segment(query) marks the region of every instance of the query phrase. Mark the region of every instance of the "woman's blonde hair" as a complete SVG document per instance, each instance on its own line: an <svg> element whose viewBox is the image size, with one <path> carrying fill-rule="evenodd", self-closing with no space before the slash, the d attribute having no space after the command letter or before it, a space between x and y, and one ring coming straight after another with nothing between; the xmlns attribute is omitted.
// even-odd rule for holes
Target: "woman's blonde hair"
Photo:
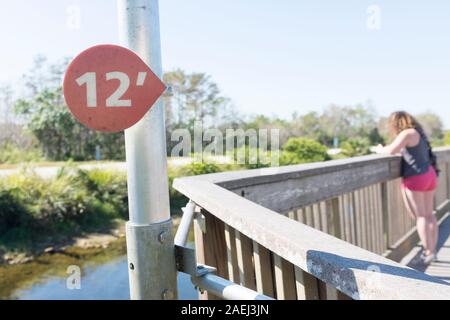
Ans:
<svg viewBox="0 0 450 320"><path fill-rule="evenodd" d="M404 130L413 128L419 131L423 131L421 126L417 120L410 114L404 111L398 111L392 113L389 117L388 124L389 130L392 136L396 136L397 135Z"/></svg>

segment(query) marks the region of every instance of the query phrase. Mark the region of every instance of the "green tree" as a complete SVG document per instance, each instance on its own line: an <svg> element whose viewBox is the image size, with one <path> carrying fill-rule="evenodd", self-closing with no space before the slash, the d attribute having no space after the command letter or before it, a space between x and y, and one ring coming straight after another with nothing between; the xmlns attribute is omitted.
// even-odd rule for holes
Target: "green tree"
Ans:
<svg viewBox="0 0 450 320"><path fill-rule="evenodd" d="M371 153L370 150L370 146L371 144L368 138L352 138L345 141L342 145L342 154L348 157L353 157L367 155Z"/></svg>
<svg viewBox="0 0 450 320"><path fill-rule="evenodd" d="M178 68L177 70L165 73L164 76L164 82L170 85L172 89L172 93L165 96L166 113L169 115L168 120L174 123L190 124L195 120L203 122L212 121L219 112L219 109L229 102L228 98L223 97L217 84L210 79L212 78L204 73L192 73L188 74Z"/></svg>
<svg viewBox="0 0 450 320"><path fill-rule="evenodd" d="M320 141L320 142L327 143L329 140L327 133L322 130L319 113L315 112L310 112L300 116L294 113L292 117L291 124L290 136L299 136L308 138Z"/></svg>
<svg viewBox="0 0 450 320"><path fill-rule="evenodd" d="M444 145L446 146L450 146L450 131L446 131L445 134L444 141Z"/></svg>
<svg viewBox="0 0 450 320"><path fill-rule="evenodd" d="M75 158L80 159L86 156L84 153L86 138L94 133L77 123L65 106L62 95L61 88L54 89L45 89L37 94L35 97L29 100L19 100L16 105L15 109L17 113L27 119L27 127L36 137L42 146L45 156L50 159L55 160L64 160L70 158Z"/></svg>
<svg viewBox="0 0 450 320"><path fill-rule="evenodd" d="M177 142L171 141L171 133L176 129L181 128L190 130L192 137L194 121L200 121L204 129L212 126L217 127L225 122L232 125L237 122L237 113L233 111L229 100L221 94L219 87L210 77L204 73L187 73L179 68L173 71L165 73L163 77L166 84L170 85L171 89L171 93L167 93L163 96L166 114L166 130L167 146L169 154L172 148Z"/></svg>
<svg viewBox="0 0 450 320"><path fill-rule="evenodd" d="M422 126L425 131L429 136L430 140L433 144L442 144L442 139L444 138L444 134L443 125L442 121L438 115L430 111L417 115L416 118Z"/></svg>
<svg viewBox="0 0 450 320"><path fill-rule="evenodd" d="M100 146L104 158L111 159L124 159L123 133L107 134L94 131L83 126L70 113L65 103L61 86L62 76L67 65L67 58L58 64L48 65L45 58L39 57L35 60L35 65L25 78L25 83L29 93L15 103L14 109L20 120L26 123L26 127L36 138L46 158L53 160L87 160L94 159L96 146Z"/></svg>
<svg viewBox="0 0 450 320"><path fill-rule="evenodd" d="M369 106L358 105L353 107L351 106L345 106L343 107L335 105L331 105L326 108L320 117L320 129L322 132L321 142L327 145L331 145L334 137L336 137L342 142L348 139L358 137L360 138L369 137L372 131L377 128L376 115L372 108Z"/></svg>
<svg viewBox="0 0 450 320"><path fill-rule="evenodd" d="M330 157L327 152L327 148L325 146L314 140L306 138L291 138L283 145L282 152L280 158L280 165L286 165L297 164L311 162L318 162L323 161L330 160Z"/></svg>

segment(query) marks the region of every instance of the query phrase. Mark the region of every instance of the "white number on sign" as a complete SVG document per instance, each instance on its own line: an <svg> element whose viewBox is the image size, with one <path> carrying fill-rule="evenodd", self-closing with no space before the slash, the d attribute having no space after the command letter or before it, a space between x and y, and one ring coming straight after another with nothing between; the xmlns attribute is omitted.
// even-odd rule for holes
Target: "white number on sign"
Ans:
<svg viewBox="0 0 450 320"><path fill-rule="evenodd" d="M76 80L77 84L80 86L86 84L87 102L87 106L90 107L97 107L97 101L96 80L96 73L94 72L87 72Z"/></svg>
<svg viewBox="0 0 450 320"><path fill-rule="evenodd" d="M120 80L120 84L116 91L106 100L106 107L131 107L131 100L119 100L128 89L130 84L130 80L127 74L120 72L111 72L106 74L106 80L108 81L114 79Z"/></svg>
<svg viewBox="0 0 450 320"><path fill-rule="evenodd" d="M119 72L110 72L106 74L106 81L115 80L119 80L119 86L115 92L108 98L106 100L106 107L131 107L132 105L131 100L125 100L121 99L128 89L130 85L130 79L128 75L122 72ZM75 80L79 86L86 85L86 97L88 107L97 107L97 99L96 72L87 72L77 79ZM147 73L145 72L139 72L136 85L138 86L142 86L145 80Z"/></svg>

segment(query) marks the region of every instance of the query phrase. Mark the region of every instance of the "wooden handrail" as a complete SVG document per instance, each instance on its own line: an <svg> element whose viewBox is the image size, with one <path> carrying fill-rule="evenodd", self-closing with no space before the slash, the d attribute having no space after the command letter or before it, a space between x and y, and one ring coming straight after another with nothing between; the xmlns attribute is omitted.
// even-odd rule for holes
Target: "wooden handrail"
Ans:
<svg viewBox="0 0 450 320"><path fill-rule="evenodd" d="M374 178L360 180L355 184L356 175L351 175L351 179L347 179L340 191L332 194L330 184L324 183L316 188L302 189L310 195L327 190L324 195L315 197L313 201L318 201L372 184L398 178L399 174L399 158L379 155L303 165L225 173L175 179L174 187L202 208L234 229L275 254L343 293L355 299L448 299L450 295L450 286L445 282L399 264L393 261L288 218L271 209L271 204L264 201L264 196L273 192L270 188L261 189L261 185L271 185L300 179L302 183L307 179L320 175L332 175L338 172L365 172ZM450 159L450 147L436 151L440 162ZM258 201L250 200L254 188L259 188L261 195ZM369 172L367 168L379 168L374 172L382 174L377 178ZM284 207L288 208L309 203L303 200ZM284 202L286 198L277 199L270 197L271 201ZM293 197L302 197L294 193Z"/></svg>

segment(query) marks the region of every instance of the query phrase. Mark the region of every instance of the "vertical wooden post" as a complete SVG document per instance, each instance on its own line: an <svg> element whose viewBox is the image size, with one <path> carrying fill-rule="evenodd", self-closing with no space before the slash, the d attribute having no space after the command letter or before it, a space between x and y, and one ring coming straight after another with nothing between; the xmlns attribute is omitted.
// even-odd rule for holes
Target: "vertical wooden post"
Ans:
<svg viewBox="0 0 450 320"><path fill-rule="evenodd" d="M236 237L237 260L238 262L239 272L240 284L252 290L256 290L256 280L255 275L252 258L253 254L253 245L252 240L247 237L240 232L236 231L235 237Z"/></svg>
<svg viewBox="0 0 450 320"><path fill-rule="evenodd" d="M231 227L229 225L225 225L225 238L227 249L227 258L228 266L229 280L236 283L239 283L239 271L237 265L237 254L236 247L235 230Z"/></svg>
<svg viewBox="0 0 450 320"><path fill-rule="evenodd" d="M272 264L270 251L264 247L253 241L254 259L255 268L256 284L257 291L260 293L275 298L272 274Z"/></svg>
<svg viewBox="0 0 450 320"><path fill-rule="evenodd" d="M290 263L284 259L275 254L274 253L275 278L277 299L282 300L297 300L296 291L296 285L294 271L294 266Z"/></svg>
<svg viewBox="0 0 450 320"><path fill-rule="evenodd" d="M388 191L387 182L383 182L381 185L381 190L382 212L382 222L383 228L384 246L383 244L384 250L387 250L389 246L390 241L389 230L389 202L388 204L389 198Z"/></svg>
<svg viewBox="0 0 450 320"><path fill-rule="evenodd" d="M205 232L202 231L199 222L196 220L194 224L195 240L196 246L197 262L217 268L217 275L224 278L228 278L228 272L227 247L225 237L225 228L224 223L206 211L201 209L201 213L204 217L205 221ZM219 298L206 292L200 295L200 299L205 300L214 300Z"/></svg>
<svg viewBox="0 0 450 320"><path fill-rule="evenodd" d="M319 300L318 283L318 279L298 267L295 267L295 276L296 284L297 300Z"/></svg>
<svg viewBox="0 0 450 320"><path fill-rule="evenodd" d="M333 226L334 236L338 238L342 239L341 226L340 221L339 202L339 198L335 198L331 200L332 209L333 213Z"/></svg>

